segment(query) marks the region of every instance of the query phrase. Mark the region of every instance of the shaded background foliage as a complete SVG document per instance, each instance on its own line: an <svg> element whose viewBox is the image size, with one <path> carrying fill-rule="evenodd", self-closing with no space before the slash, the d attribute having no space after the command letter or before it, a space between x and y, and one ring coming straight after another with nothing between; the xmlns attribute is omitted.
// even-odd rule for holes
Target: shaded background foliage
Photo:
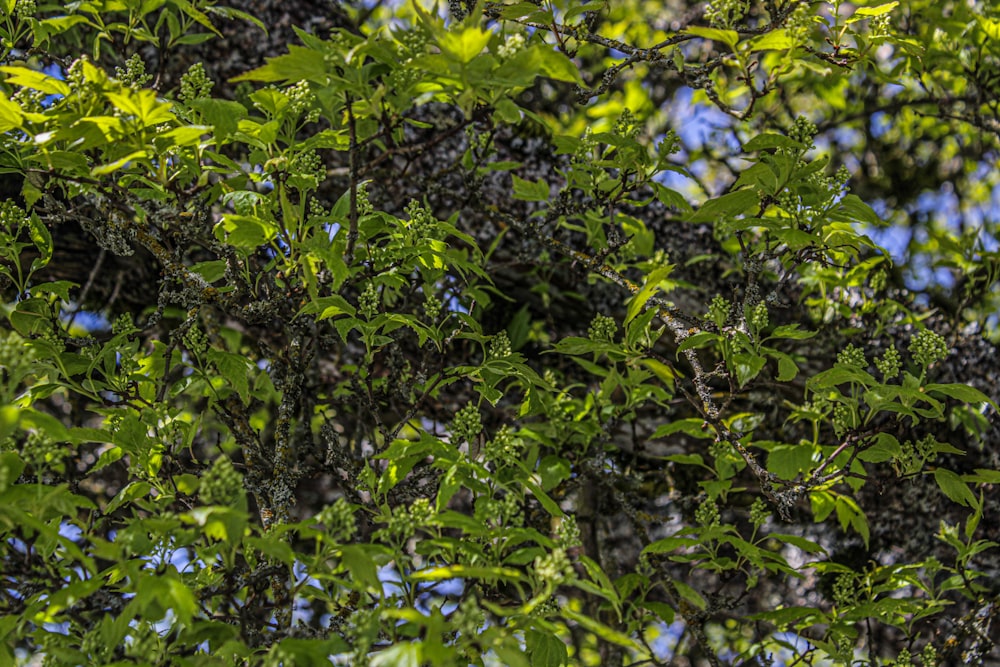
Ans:
<svg viewBox="0 0 1000 667"><path fill-rule="evenodd" d="M80 52L111 75L138 53L159 96L174 100L183 124L214 126L213 174L194 167L153 196L125 167L91 177L61 167L33 168L16 132L5 138L5 188L33 211L52 237L7 262L47 261L24 294L9 286L8 401L31 415L4 418L10 501L49 525L7 522L3 559L6 651L45 654L57 664L202 660L283 660L339 654L383 664L469 664L484 654L506 664L631 664L677 657L691 664L766 664L780 651L806 652L801 661L907 662L923 650L922 665L997 660L989 632L997 610L996 431L995 402L997 59L1000 23L984 4L909 2L865 15L851 5L647 3L449 6L452 33L481 24L502 32L490 52L522 23L581 70L580 82L548 63L509 96L520 108L516 122L499 104L426 93L370 52L369 84L400 88L399 98L352 120L350 86L335 105L314 81L309 104L324 111L262 157L218 118L181 81L212 81L210 97L251 106L258 83L294 84L280 67L234 82L299 43L323 51L295 27L337 46L391 23L399 62L437 53L434 20L397 5L255 1L202 11L217 36L179 1L148 10L191 19L175 36L164 20L147 38L109 29L100 52L92 50L100 29L80 23L32 51L7 46L7 62L70 73ZM781 203L779 191L759 197L759 214L718 205L728 194L768 188L753 169L794 151L776 135L818 146L797 156L793 169L849 170L849 189L877 210L882 229L865 209L850 221L892 253L843 233L844 245L801 244L738 225ZM850 343L874 361L893 345L903 353L922 329L943 336L948 356L926 367L926 384L969 386L939 396L948 413L912 419L887 411L863 425L836 423L836 404L809 380L846 362L839 357ZM800 370L790 379L773 356L744 382L713 338L685 357L683 338L639 331L623 285L594 276L604 263L641 286L652 273L664 303L687 315L686 336L749 329L759 299L769 297L760 333L794 325L817 335L775 344ZM339 227L332 247L356 259L292 275L265 245L242 256L217 231L223 213L245 215L259 200L290 208L313 197ZM661 155L659 175L612 203L607 191L587 187L578 143L588 129L619 152L592 148L591 165L620 178L631 138L648 149L675 136L678 152ZM52 342L111 364L103 392L73 380L85 367L16 370L26 342L35 358L60 357ZM335 326L367 300L372 313L414 316L376 343ZM355 249L345 238L362 180L373 211L391 215ZM426 238L446 238L452 250L442 271L406 253L422 241L411 222L424 217ZM868 481L808 487L825 458ZM839 459L841 442L860 452L883 432L898 442L882 457ZM932 436L934 456L910 470L898 445ZM330 127L340 135L318 148L319 164L294 163L304 143ZM781 29L775 46L726 55L727 28L740 44ZM50 566L53 555L81 551L94 561L75 576ZM319 171L314 184L280 202L271 186ZM780 486L745 463L734 444L748 445L770 474L803 483ZM24 499L46 487L75 494L38 504ZM707 415L697 382L702 380L724 413ZM505 397L482 391L493 376L510 380ZM731 312L712 325L712 302L727 297ZM128 8L90 3L109 23ZM507 535L521 548L489 553ZM107 360L135 356L141 372ZM801 116L816 124L815 138L802 134ZM201 268L210 292L183 267ZM803 202L820 187L803 181ZM9 70L6 97L20 85ZM24 323L27 311L52 324ZM756 533L779 535L748 547ZM465 582L435 589L438 578Z"/></svg>

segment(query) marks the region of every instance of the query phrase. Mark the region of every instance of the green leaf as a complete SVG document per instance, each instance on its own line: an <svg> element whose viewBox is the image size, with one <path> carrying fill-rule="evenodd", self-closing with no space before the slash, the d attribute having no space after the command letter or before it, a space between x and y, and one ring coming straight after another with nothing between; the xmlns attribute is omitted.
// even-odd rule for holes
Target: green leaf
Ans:
<svg viewBox="0 0 1000 667"><path fill-rule="evenodd" d="M689 222L718 222L734 218L745 213L751 209L759 206L759 198L757 193L750 189L741 189L707 201L697 210L685 219Z"/></svg>
<svg viewBox="0 0 1000 667"><path fill-rule="evenodd" d="M5 133L12 129L21 128L23 120L20 106L9 99L6 94L0 91L0 133Z"/></svg>
<svg viewBox="0 0 1000 667"><path fill-rule="evenodd" d="M340 295L332 295L327 297L321 297L308 303L300 310L299 315L318 314L316 320L320 321L343 315L356 316L356 308Z"/></svg>
<svg viewBox="0 0 1000 667"><path fill-rule="evenodd" d="M525 637L527 652L531 659L531 667L560 667L568 661L568 653L566 645L563 641L549 632L534 630L529 630Z"/></svg>
<svg viewBox="0 0 1000 667"><path fill-rule="evenodd" d="M781 533L771 533L766 536L770 539L775 539L787 544L789 544L807 553L816 553L827 554L825 548L812 540L799 536Z"/></svg>
<svg viewBox="0 0 1000 667"><path fill-rule="evenodd" d="M786 480L791 480L802 474L809 472L814 466L815 449L811 444L789 445L780 444L772 448L767 458L767 470Z"/></svg>
<svg viewBox="0 0 1000 667"><path fill-rule="evenodd" d="M252 81L258 81L266 83L277 82L295 82L303 80L321 84L327 84L330 77L323 53L312 49L296 45L289 45L289 53L271 58L267 58L265 65L233 78L231 82Z"/></svg>
<svg viewBox="0 0 1000 667"><path fill-rule="evenodd" d="M46 300L38 298L29 298L18 303L16 309L8 315L12 326L21 336L29 337L52 330L51 317L51 308Z"/></svg>
<svg viewBox="0 0 1000 667"><path fill-rule="evenodd" d="M584 85L584 82L576 65L565 54L558 50L549 48L540 48L539 53L539 69L542 74L554 80Z"/></svg>
<svg viewBox="0 0 1000 667"><path fill-rule="evenodd" d="M739 35L736 31L697 26L690 26L684 31L688 34L723 43L733 49L739 41Z"/></svg>
<svg viewBox="0 0 1000 667"><path fill-rule="evenodd" d="M262 537L248 537L244 538L244 543L249 547L258 551L272 561L291 567L296 562L296 554L292 548L280 534L269 534Z"/></svg>
<svg viewBox="0 0 1000 667"><path fill-rule="evenodd" d="M673 268L672 266L664 266L655 269L647 275L645 281L639 291L629 300L625 323L627 324L633 320L638 315L643 312L648 302L660 288L661 284L670 274Z"/></svg>
<svg viewBox="0 0 1000 667"><path fill-rule="evenodd" d="M404 641L395 644L383 650L374 653L367 660L372 667L420 667L422 661L421 656L421 644L416 642L408 642Z"/></svg>
<svg viewBox="0 0 1000 667"><path fill-rule="evenodd" d="M548 201L550 198L550 187L544 180L540 179L534 182L526 180L512 174L513 184L513 193L515 198L526 201Z"/></svg>
<svg viewBox="0 0 1000 667"><path fill-rule="evenodd" d="M227 352L212 348L207 353L208 360L215 365L219 372L227 381L237 393L244 404L249 403L249 378L248 374L252 366L252 362L246 356Z"/></svg>
<svg viewBox="0 0 1000 667"><path fill-rule="evenodd" d="M968 404L981 404L985 403L997 409L996 404L987 396L979 390L969 385L956 383L948 384L929 384L924 386L925 393L949 397Z"/></svg>
<svg viewBox="0 0 1000 667"><path fill-rule="evenodd" d="M703 610L707 608L707 603L701 594L697 592L694 588L684 582L674 579L673 584L677 589L681 597L689 602L699 609Z"/></svg>
<svg viewBox="0 0 1000 667"><path fill-rule="evenodd" d="M670 553L681 548L695 546L701 544L702 540L698 538L682 537L669 537L652 542L643 549L643 553L658 554Z"/></svg>
<svg viewBox="0 0 1000 667"><path fill-rule="evenodd" d="M867 372L856 367L850 366L835 366L835 367L819 373L808 380L807 385L814 390L828 388L848 383L857 383L861 385L868 386L875 384L875 378Z"/></svg>
<svg viewBox="0 0 1000 667"><path fill-rule="evenodd" d="M122 488L108 504L104 511L109 514L112 513L125 504L147 496L153 488L148 482L142 481L132 481Z"/></svg>
<svg viewBox="0 0 1000 667"><path fill-rule="evenodd" d="M976 19L980 27L993 42L1000 42L1000 21L981 15L976 15Z"/></svg>
<svg viewBox="0 0 1000 667"><path fill-rule="evenodd" d="M795 47L797 44L786 29L779 29L770 31L751 40L747 48L752 52L767 50L783 50Z"/></svg>
<svg viewBox="0 0 1000 667"><path fill-rule="evenodd" d="M858 452L858 459L862 461L876 463L888 461L898 457L901 453L901 448L899 442L893 435L886 433L880 433L876 438L875 443L871 446Z"/></svg>
<svg viewBox="0 0 1000 667"><path fill-rule="evenodd" d="M787 382L792 380L797 376L799 369L797 365L791 357L783 354L779 356L773 355L778 360L778 373L775 379L780 382Z"/></svg>
<svg viewBox="0 0 1000 667"><path fill-rule="evenodd" d="M800 340L812 338L817 335L816 331L803 330L799 328L799 323L775 327L768 337L768 339L783 339Z"/></svg>
<svg viewBox="0 0 1000 667"><path fill-rule="evenodd" d="M574 610L572 606L562 606L561 613L567 618L575 622L604 640L626 648L640 656L647 655L646 651L629 636L604 624L597 620Z"/></svg>
<svg viewBox="0 0 1000 667"><path fill-rule="evenodd" d="M236 247L246 250L255 250L259 247L270 242L276 238L279 230L274 223L254 216L249 216L226 213L216 227L216 236Z"/></svg>
<svg viewBox="0 0 1000 667"><path fill-rule="evenodd" d="M937 468L934 472L934 477L937 484L943 493L951 500L964 506L973 507L977 507L977 500L975 495L969 487L962 479L959 475L952 471L942 468Z"/></svg>
<svg viewBox="0 0 1000 667"><path fill-rule="evenodd" d="M538 466L538 472L541 478L542 488L547 491L549 491L557 486L563 481L570 478L571 474L571 466L564 458L553 455L549 455L542 459Z"/></svg>
<svg viewBox="0 0 1000 667"><path fill-rule="evenodd" d="M765 357L752 354L740 353L732 356L732 366L736 376L738 385L742 388L756 377L763 368L766 362Z"/></svg>
<svg viewBox="0 0 1000 667"><path fill-rule="evenodd" d="M340 550L342 559L351 575L351 579L361 585L364 590L371 592L382 592L382 585L378 575L378 567L374 559L371 545L358 544L360 545L344 545Z"/></svg>
<svg viewBox="0 0 1000 667"><path fill-rule="evenodd" d="M806 619L815 619L809 624L816 623L822 623L826 617L824 613L818 609L809 607L786 607L754 614L748 618L760 620L776 625L780 630L790 626L797 627Z"/></svg>
<svg viewBox="0 0 1000 667"><path fill-rule="evenodd" d="M531 480L525 480L524 483L527 488L552 517L562 517L564 514L556 502L549 496L545 492L541 487Z"/></svg>
<svg viewBox="0 0 1000 667"><path fill-rule="evenodd" d="M71 92L69 85L64 81L48 75L43 72L19 66L0 66L0 72L7 75L6 79L7 83L35 90L49 95L68 96Z"/></svg>
<svg viewBox="0 0 1000 667"><path fill-rule="evenodd" d="M17 454L10 452L4 452L0 454L0 493L4 492L10 487L12 483L18 479L25 467L25 463L20 458Z"/></svg>
<svg viewBox="0 0 1000 667"><path fill-rule="evenodd" d="M744 152L755 152L779 148L797 150L805 150L805 145L787 136L770 133L765 133L754 137L745 143L743 147Z"/></svg>
<svg viewBox="0 0 1000 667"><path fill-rule="evenodd" d="M855 16L859 16L869 18L880 16L890 12L899 5L898 0L892 0L894 1L873 7L860 7L856 9Z"/></svg>
<svg viewBox="0 0 1000 667"><path fill-rule="evenodd" d="M220 142L230 137L237 131L239 121L247 117L248 113L246 108L238 102L211 98L193 100L189 102L190 106L198 111L206 123L214 127L216 142Z"/></svg>
<svg viewBox="0 0 1000 667"><path fill-rule="evenodd" d="M482 52L492 37L493 32L477 27L469 27L459 32L449 32L437 42L443 52L463 64L468 63Z"/></svg>
<svg viewBox="0 0 1000 667"><path fill-rule="evenodd" d="M857 195L847 194L841 201L838 207L840 211L846 215L848 219L854 220L875 226L883 225L882 221L871 207L863 202Z"/></svg>
<svg viewBox="0 0 1000 667"><path fill-rule="evenodd" d="M91 171L91 176L98 177L112 173L124 167L137 160L148 157L147 150L137 150L127 155L112 162L94 167Z"/></svg>
<svg viewBox="0 0 1000 667"><path fill-rule="evenodd" d="M678 346L677 355L689 349L695 349L707 347L721 340L721 336L715 333L703 331L694 334L685 338L682 343Z"/></svg>
<svg viewBox="0 0 1000 667"><path fill-rule="evenodd" d="M654 439L666 437L680 431L696 438L714 438L713 431L703 419L695 418L688 418L674 421L660 426L650 438ZM666 460L670 460L684 464L695 464L702 465L703 461L700 454L679 454L666 457Z"/></svg>

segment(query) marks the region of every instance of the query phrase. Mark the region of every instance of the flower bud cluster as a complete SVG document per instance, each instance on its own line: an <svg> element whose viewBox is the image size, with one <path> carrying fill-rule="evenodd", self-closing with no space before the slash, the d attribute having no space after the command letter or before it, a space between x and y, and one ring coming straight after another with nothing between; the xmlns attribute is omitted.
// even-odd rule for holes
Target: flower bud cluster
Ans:
<svg viewBox="0 0 1000 667"><path fill-rule="evenodd" d="M437 220L426 207L416 200L410 200L405 209L409 219L406 225L416 239L419 240L431 236L434 231L437 224Z"/></svg>
<svg viewBox="0 0 1000 667"><path fill-rule="evenodd" d="M185 332L182 338L183 343L187 350L191 352L196 357L200 357L208 350L209 342L206 335L197 325L193 325Z"/></svg>
<svg viewBox="0 0 1000 667"><path fill-rule="evenodd" d="M901 369L901 360L900 355L893 344L889 349L886 350L882 357L875 360L875 365L883 377L883 382L888 382L898 377Z"/></svg>
<svg viewBox="0 0 1000 667"><path fill-rule="evenodd" d="M343 498L339 498L336 502L327 506L315 516L316 522L324 525L329 535L337 540L344 542L349 542L356 532L357 528L355 517L355 511L352 505Z"/></svg>
<svg viewBox="0 0 1000 667"><path fill-rule="evenodd" d="M491 151L493 138L489 132L482 131L473 124L470 124L465 131L465 135L468 141L468 146L471 151L480 156L488 155Z"/></svg>
<svg viewBox="0 0 1000 667"><path fill-rule="evenodd" d="M427 319L431 321L436 321L440 314L442 309L442 304L440 298L435 294L431 288L427 287L424 291L424 305L423 303L424 314Z"/></svg>
<svg viewBox="0 0 1000 667"><path fill-rule="evenodd" d="M506 330L501 330L492 337L490 344L490 348L489 355L491 359L502 359L508 357L512 354L512 345Z"/></svg>
<svg viewBox="0 0 1000 667"><path fill-rule="evenodd" d="M863 350L852 344L847 344L849 345L838 353L837 360L838 365L864 369L867 367L868 363Z"/></svg>
<svg viewBox="0 0 1000 667"><path fill-rule="evenodd" d="M318 187L320 183L326 180L327 171L322 159L315 150L310 149L297 154L293 159L291 163L291 168L294 173L309 179L314 183L314 187Z"/></svg>
<svg viewBox="0 0 1000 667"><path fill-rule="evenodd" d="M509 59L522 49L526 42L524 34L519 32L515 32L506 36L504 43L498 47L497 54L503 60Z"/></svg>
<svg viewBox="0 0 1000 667"><path fill-rule="evenodd" d="M302 80L285 89L284 93L288 96L289 100L288 112L293 116L304 115L305 122L309 123L313 123L319 120L321 110L315 106L315 97L307 81Z"/></svg>
<svg viewBox="0 0 1000 667"><path fill-rule="evenodd" d="M463 442L471 442L475 440L482 431L482 426L481 417L478 409L474 404L470 403L457 412L453 420L451 430L452 441L457 444Z"/></svg>
<svg viewBox="0 0 1000 667"><path fill-rule="evenodd" d="M909 349L910 352L919 365L926 368L935 362L946 358L948 354L948 347L943 337L935 332L927 329L923 329L911 338Z"/></svg>
<svg viewBox="0 0 1000 667"><path fill-rule="evenodd" d="M906 441L901 444L901 451L894 461L895 466L898 474L910 474L918 472L928 463L933 463L937 457L937 439L929 434L916 441Z"/></svg>
<svg viewBox="0 0 1000 667"><path fill-rule="evenodd" d="M567 514L560 520L556 530L556 539L560 547L565 549L569 549L577 547L581 545L581 532L574 515Z"/></svg>
<svg viewBox="0 0 1000 667"><path fill-rule="evenodd" d="M662 160L665 156L679 152L681 148L681 142L679 136L672 130L668 130L660 142L656 147L656 153Z"/></svg>
<svg viewBox="0 0 1000 667"><path fill-rule="evenodd" d="M62 469L62 460L67 454L65 447L44 434L34 431L29 432L20 452L21 458L38 473L39 472L51 468Z"/></svg>
<svg viewBox="0 0 1000 667"><path fill-rule="evenodd" d="M356 193L357 211L359 216L364 216L372 214L374 212L374 208L370 202L369 194L367 188L367 182L358 185L356 189Z"/></svg>
<svg viewBox="0 0 1000 667"><path fill-rule="evenodd" d="M621 113L614 126L613 132L618 136L629 139L636 139L641 130L641 127L631 110L626 107Z"/></svg>
<svg viewBox="0 0 1000 667"><path fill-rule="evenodd" d="M812 141L818 132L818 129L814 122L803 116L799 116L795 119L793 127L788 132L789 137L805 145L810 148L813 147Z"/></svg>
<svg viewBox="0 0 1000 667"><path fill-rule="evenodd" d="M755 499L750 508L749 515L750 520L755 529L759 529L767 520L771 516L771 512L764 500L759 497Z"/></svg>
<svg viewBox="0 0 1000 667"><path fill-rule="evenodd" d="M580 138L580 142L576 148L572 159L573 163L579 165L590 166L594 158L594 152L598 145L597 141L592 137L593 133L591 128L587 127L584 132L583 136Z"/></svg>
<svg viewBox="0 0 1000 667"><path fill-rule="evenodd" d="M725 325L729 318L732 307L732 303L720 295L716 295L712 300L709 306L707 318L721 328Z"/></svg>
<svg viewBox="0 0 1000 667"><path fill-rule="evenodd" d="M115 77L124 85L134 89L141 89L153 79L152 75L147 74L145 63L141 56L136 53L126 60L124 68L118 67L115 68Z"/></svg>
<svg viewBox="0 0 1000 667"><path fill-rule="evenodd" d="M179 99L186 102L209 97L214 84L208 76L203 64L199 62L194 64L182 75L178 95Z"/></svg>
<svg viewBox="0 0 1000 667"><path fill-rule="evenodd" d="M699 505L695 512L695 519L698 524L707 528L718 526L720 522L720 513L717 505L713 500L707 499Z"/></svg>
<svg viewBox="0 0 1000 667"><path fill-rule="evenodd" d="M498 528L507 529L523 526L522 503L514 493L507 493L501 498L483 498L477 502L477 515L482 517L489 523Z"/></svg>
<svg viewBox="0 0 1000 667"><path fill-rule="evenodd" d="M243 487L243 479L241 474L235 469L227 456L223 455L216 459L212 466L202 478L199 487L199 498L205 505L229 505L237 498Z"/></svg>
<svg viewBox="0 0 1000 667"><path fill-rule="evenodd" d="M729 29L745 17L750 8L750 4L749 0L713 0L706 5L704 16L713 27L725 29Z"/></svg>
<svg viewBox="0 0 1000 667"><path fill-rule="evenodd" d="M399 48L400 56L402 64L409 64L414 58L424 54L428 43L428 37L425 31L421 29L413 29L399 32L395 35Z"/></svg>
<svg viewBox="0 0 1000 667"><path fill-rule="evenodd" d="M832 420L835 432L839 437L847 431L857 427L855 415L855 411L852 406L845 403L837 403L834 406Z"/></svg>
<svg viewBox="0 0 1000 667"><path fill-rule="evenodd" d="M872 38L886 37L889 35L889 31L891 19L891 14L883 14L883 15L872 18L869 23L869 27Z"/></svg>
<svg viewBox="0 0 1000 667"><path fill-rule="evenodd" d="M795 41L800 43L805 41L808 37L814 21L814 17L811 11L810 3L803 2L796 5L791 13L786 20L785 26L789 36Z"/></svg>
<svg viewBox="0 0 1000 667"><path fill-rule="evenodd" d="M26 225L28 221L28 217L25 211L10 200L6 200L0 203L0 231L13 237L17 235L18 231ZM15 238L0 238L1 241L6 245L13 242ZM4 256L9 256L9 251L6 252Z"/></svg>
<svg viewBox="0 0 1000 667"><path fill-rule="evenodd" d="M434 509L429 500L425 498L418 498L411 505L395 507L384 528L376 533L376 539L403 540L407 539L423 527L429 526L434 516Z"/></svg>
<svg viewBox="0 0 1000 667"><path fill-rule="evenodd" d="M375 317L378 312L379 306L379 296L378 291L373 282L368 282L359 297L359 309L363 316L369 320Z"/></svg>
<svg viewBox="0 0 1000 667"><path fill-rule="evenodd" d="M878 270L869 275L869 285L872 290L876 292L880 292L886 287L888 280L888 276L886 270Z"/></svg>
<svg viewBox="0 0 1000 667"><path fill-rule="evenodd" d="M472 596L468 596L463 599L454 613L454 616L449 619L452 624L461 636L469 638L476 637L480 632L486 621L485 613L478 604L476 598Z"/></svg>
<svg viewBox="0 0 1000 667"><path fill-rule="evenodd" d="M127 313L123 313L117 317L112 326L112 331L113 335L130 334L138 331L134 323L131 315Z"/></svg>
<svg viewBox="0 0 1000 667"><path fill-rule="evenodd" d="M752 329L759 332L767 327L769 323L769 316L767 306L765 302L760 302L750 308L747 315L748 323Z"/></svg>
<svg viewBox="0 0 1000 667"><path fill-rule="evenodd" d="M34 350L26 345L24 339L14 331L10 331L5 334L0 333L0 368L6 369L7 378L20 376L20 372L32 363L34 359Z"/></svg>
<svg viewBox="0 0 1000 667"><path fill-rule="evenodd" d="M599 314L594 317L588 329L588 338L596 342L613 342L617 332L617 323L614 318Z"/></svg>
<svg viewBox="0 0 1000 667"><path fill-rule="evenodd" d="M35 13L37 9L36 0L15 0L10 16L19 21L32 17ZM4 18L6 12L0 8L0 18Z"/></svg>
<svg viewBox="0 0 1000 667"><path fill-rule="evenodd" d="M310 197L308 205L308 215L310 219L322 220L330 215L330 211L325 207L323 205L321 201L315 197Z"/></svg>
<svg viewBox="0 0 1000 667"><path fill-rule="evenodd" d="M379 636L380 630L380 613L378 608L360 608L352 613L346 625L347 636L354 650L353 652L354 658L349 664L365 665L370 664L369 650Z"/></svg>
<svg viewBox="0 0 1000 667"><path fill-rule="evenodd" d="M837 578L833 586L832 591L834 603L840 606L849 606L855 603L858 598L858 589L856 577L853 573L842 573Z"/></svg>
<svg viewBox="0 0 1000 667"><path fill-rule="evenodd" d="M499 467L509 467L515 465L521 458L523 450L523 441L515 436L507 425L503 425L492 439L485 444L483 452L484 458Z"/></svg>
<svg viewBox="0 0 1000 667"><path fill-rule="evenodd" d="M568 581L572 581L575 577L575 572L568 556L564 548L557 548L549 553L535 558L534 565L534 570L541 581L557 586Z"/></svg>

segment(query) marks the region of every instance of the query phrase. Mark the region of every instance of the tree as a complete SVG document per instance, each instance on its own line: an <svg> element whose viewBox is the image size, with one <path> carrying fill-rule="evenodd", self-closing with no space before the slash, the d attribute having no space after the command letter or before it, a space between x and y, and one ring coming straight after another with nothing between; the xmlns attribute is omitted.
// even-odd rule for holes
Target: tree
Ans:
<svg viewBox="0 0 1000 667"><path fill-rule="evenodd" d="M897 1L879 5L727 0L689 7L683 2L358 3L258 2L226 7L207 0L97 0L58 5L0 2L0 160L7 199L0 207L4 316L0 410L0 651L5 662L59 664L355 664L389 665L982 664L998 659L991 634L998 608L997 269L995 204L1000 16L988 3Z"/></svg>

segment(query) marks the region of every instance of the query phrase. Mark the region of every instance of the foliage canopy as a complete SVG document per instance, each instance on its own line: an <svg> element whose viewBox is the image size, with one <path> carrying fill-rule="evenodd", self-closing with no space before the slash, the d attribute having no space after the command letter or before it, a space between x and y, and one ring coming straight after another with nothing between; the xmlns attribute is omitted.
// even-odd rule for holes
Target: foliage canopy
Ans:
<svg viewBox="0 0 1000 667"><path fill-rule="evenodd" d="M208 0L84 0L63 5L0 0L0 167L6 199L0 206L0 273L5 281L0 357L0 662L63 665L361 664L394 665L942 664L996 660L990 627L1000 610L996 353L1000 15L990 3L902 0L870 5L789 0L655 0L327 4L263 2L227 7Z"/></svg>

